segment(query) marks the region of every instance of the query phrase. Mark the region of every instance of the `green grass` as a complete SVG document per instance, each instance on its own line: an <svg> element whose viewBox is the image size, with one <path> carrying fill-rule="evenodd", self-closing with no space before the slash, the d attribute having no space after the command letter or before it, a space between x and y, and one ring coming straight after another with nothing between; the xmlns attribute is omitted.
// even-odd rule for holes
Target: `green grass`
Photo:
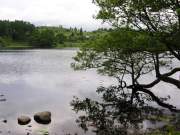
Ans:
<svg viewBox="0 0 180 135"><path fill-rule="evenodd" d="M27 42L21 42L15 41L9 38L4 38L4 37L0 39L0 45L3 44L3 47L0 47L0 48L5 50L8 49L16 50L17 49L31 49L35 48L33 47ZM55 49L70 48L74 48L79 47L85 44L87 44L85 43L89 41L87 40L85 41L70 42L66 42L62 44L57 44L51 49Z"/></svg>
<svg viewBox="0 0 180 135"><path fill-rule="evenodd" d="M15 50L18 49L33 49L33 47L26 42L20 42L14 41L12 40L7 38L3 38L3 41L4 47L0 48L2 49L6 49L4 50L9 49ZM66 42L63 44L58 44L53 48L52 49L56 48L54 49L60 49L68 47L77 47L83 44L84 43L76 43L70 42Z"/></svg>
<svg viewBox="0 0 180 135"><path fill-rule="evenodd" d="M26 42L20 42L14 41L8 38L3 38L3 47L0 48L3 49L31 49L32 47Z"/></svg>
<svg viewBox="0 0 180 135"><path fill-rule="evenodd" d="M7 49L31 49L32 47L27 44L29 43L21 42L13 42L11 43L4 48Z"/></svg>
<svg viewBox="0 0 180 135"><path fill-rule="evenodd" d="M10 43L9 41L7 45L6 43L6 46L2 49L32 49L34 48L27 43L25 42L19 42L11 41ZM53 48L51 49L60 49L68 47L73 47L71 48L78 47L84 43L77 43L67 42L63 44L58 44Z"/></svg>

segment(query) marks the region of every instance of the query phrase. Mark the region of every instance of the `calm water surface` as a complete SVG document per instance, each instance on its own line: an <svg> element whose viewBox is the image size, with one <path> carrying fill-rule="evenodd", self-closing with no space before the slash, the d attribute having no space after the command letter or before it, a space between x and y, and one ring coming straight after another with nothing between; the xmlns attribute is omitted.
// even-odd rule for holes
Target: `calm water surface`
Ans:
<svg viewBox="0 0 180 135"><path fill-rule="evenodd" d="M73 61L72 57L76 55L76 50L71 49L67 50L38 50L16 51L12 51L0 52L0 94L4 94L8 101L4 102L0 102L0 120L6 119L8 120L7 124L0 123L0 130L2 135L25 135L29 131L34 135L39 134L43 130L48 130L51 135L63 135L66 133L78 133L81 135L85 134L76 125L75 120L77 116L69 105L74 96L82 97L88 97L98 99L98 98L95 92L97 87L101 85L108 86L115 81L111 78L105 77L98 75L94 70L86 71L75 71L69 66ZM28 115L33 119L33 114L37 112L46 111L52 111L52 122L50 125L44 126L38 124L33 121L31 123L32 127L30 128L26 126L19 126L17 123L17 117L23 115ZM162 83L161 83L153 89L154 93L164 95L164 96L171 95L171 99L170 102L180 107L179 101L180 97L179 91L176 87ZM146 77L147 78L142 78L142 81L153 80L153 72ZM180 63L174 61L173 66L175 67L180 65ZM92 133L87 133L88 135L92 135ZM176 74L175 77L179 77Z"/></svg>
<svg viewBox="0 0 180 135"><path fill-rule="evenodd" d="M14 51L0 52L0 94L4 94L7 99L7 102L0 102L0 120L7 119L7 124L0 123L0 128L1 134L5 135L9 134L16 135L25 135L29 131L34 135L39 134L41 130L48 130L51 135L63 135L66 133L75 133L84 134L76 125L75 120L77 116L69 105L74 96L98 98L95 92L97 86L102 85L108 85L112 83L114 79L112 79L98 75L95 71L75 71L69 66L73 61L72 57L76 55L76 50L70 49L68 50L36 50L18 51ZM46 111L52 111L52 124L45 126L39 125L33 121L31 122L32 128L28 128L27 126L19 126L17 123L17 117L21 115L29 115L33 120L33 114L37 112ZM92 134L91 132L86 134Z"/></svg>

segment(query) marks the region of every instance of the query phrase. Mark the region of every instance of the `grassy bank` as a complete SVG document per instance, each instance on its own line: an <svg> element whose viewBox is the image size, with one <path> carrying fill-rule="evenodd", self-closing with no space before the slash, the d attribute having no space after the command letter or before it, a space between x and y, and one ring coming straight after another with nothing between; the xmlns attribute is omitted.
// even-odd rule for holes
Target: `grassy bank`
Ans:
<svg viewBox="0 0 180 135"><path fill-rule="evenodd" d="M7 38L0 38L0 48L3 49L31 49L32 47L26 42L21 42L15 41L11 39Z"/></svg>
<svg viewBox="0 0 180 135"><path fill-rule="evenodd" d="M6 38L1 39L2 41L0 42L1 48L2 49L6 50L7 48L7 50L10 49L14 50L19 49L37 49L33 47L27 42L22 42L14 41L10 39ZM53 46L55 47L49 49L60 49L68 47L74 47L72 48L77 47L78 47L86 43L84 42L75 42L77 43L71 42L66 42L62 44L57 44Z"/></svg>
<svg viewBox="0 0 180 135"><path fill-rule="evenodd" d="M24 42L12 42L10 43L6 46L1 49L32 49L32 48L28 43Z"/></svg>

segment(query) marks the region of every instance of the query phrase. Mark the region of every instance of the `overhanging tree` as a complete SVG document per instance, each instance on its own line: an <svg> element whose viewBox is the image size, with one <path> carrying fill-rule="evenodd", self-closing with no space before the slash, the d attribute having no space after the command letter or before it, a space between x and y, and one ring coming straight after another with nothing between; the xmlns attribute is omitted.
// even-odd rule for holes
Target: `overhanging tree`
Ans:
<svg viewBox="0 0 180 135"><path fill-rule="evenodd" d="M133 125L138 121L130 121L134 118L125 117L129 112L127 108L129 108L131 113L141 112L139 116L142 117L135 117L139 120L145 116L141 114L148 114L145 108L149 108L146 101L153 101L162 107L166 108L174 112L179 112L179 110L174 106L167 103L164 98L160 98L151 91L151 89L162 81L174 85L178 88L180 88L180 81L172 76L180 71L179 66L172 69L171 60L175 59L180 60L180 45L179 41L180 27L180 2L177 0L94 0L93 2L99 6L100 10L97 16L98 19L102 19L112 24L117 30L114 31L96 40L82 48L81 49L75 58L76 62L72 65L76 69L80 69L97 68L100 73L116 77L119 83L117 87L113 86L106 88L99 88L98 92L102 93L103 102L94 102L88 99L81 101L79 99L75 99L72 103L74 110L79 111L81 110L86 111L87 115L83 117L80 117L80 123L82 127L86 127L89 121L96 123L97 118L105 118L104 124L107 123L107 127L109 120L116 121L124 125L122 121L117 118L120 118L125 120L129 119L127 123ZM142 83L141 78L142 78L151 72L155 73L154 81L150 82L147 79L147 84ZM108 132L104 126L97 128L98 132L103 130L101 128ZM99 116L97 112L103 111L107 115ZM163 67L167 68L166 73L162 73L162 69ZM96 109L100 103L101 107L101 110ZM93 107L95 107L95 113L91 113ZM127 81L127 76L132 81ZM137 110L132 109L134 106ZM126 106L123 111L124 104ZM112 115L114 119L110 119ZM94 125L98 127L98 123ZM152 111L155 110L151 108Z"/></svg>
<svg viewBox="0 0 180 135"><path fill-rule="evenodd" d="M102 87L98 88L97 91L102 97L103 101L101 102L88 99L81 101L78 99L73 100L72 104L75 111L86 111L87 115L84 116L79 119L80 126L86 129L89 123L95 123L95 126L98 127L96 132L99 134L118 134L120 131L124 133L128 128L132 126L136 126L145 119L149 119L152 114L159 117L160 111L156 108L151 107L147 104L150 102L155 102L159 105L163 107L167 108L172 111L178 111L175 107L165 102L166 98L159 97L153 93L150 89L152 87L156 84L160 82L160 80L157 80L149 84L144 84L140 81L143 77L147 77L147 74L154 71L157 67L153 65L156 63L157 52L158 53L162 52L163 45L158 42L158 40L152 39L147 35L143 32L138 32L133 30L125 29L120 29L110 33L90 43L81 49L81 50L74 59L77 61L71 65L76 69L83 69L96 68L99 73L115 77L118 81L118 85L116 86L113 85L108 88ZM159 65L162 67L169 68L171 61L171 55L167 53L162 53L158 57ZM97 113L102 111L105 113L104 118ZM121 123L121 126L117 128L116 123ZM95 114L93 110L94 104L96 105ZM140 47L145 44L144 48ZM110 124L112 127L108 129ZM153 47L156 43L156 48ZM96 122L97 120L103 123ZM154 44L152 47L152 41ZM104 123L106 125L100 125ZM100 120L103 119L103 122Z"/></svg>
<svg viewBox="0 0 180 135"><path fill-rule="evenodd" d="M110 22L113 26L118 27L131 27L132 29L136 29L147 32L150 36L159 39L159 41L163 43L167 50L171 52L171 54L179 60L180 60L180 26L180 1L178 0L94 0L93 2L99 6L100 10L97 16L98 19L102 19L105 21ZM179 88L180 88L180 83L179 81L169 77L170 76L165 76L161 77L161 76L158 72L158 78L165 82L172 83L175 85ZM172 72L177 71L175 72L180 71L180 69L176 69Z"/></svg>

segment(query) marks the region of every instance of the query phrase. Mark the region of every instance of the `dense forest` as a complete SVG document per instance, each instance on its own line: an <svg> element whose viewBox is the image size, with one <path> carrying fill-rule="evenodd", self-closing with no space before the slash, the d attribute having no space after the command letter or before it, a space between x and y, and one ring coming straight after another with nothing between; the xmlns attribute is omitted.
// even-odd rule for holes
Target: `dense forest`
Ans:
<svg viewBox="0 0 180 135"><path fill-rule="evenodd" d="M2 20L0 22L0 47L3 49L18 49L39 48L53 48L72 47L76 47L86 43L88 41L94 39L99 36L109 31L110 30L104 29L99 29L95 31L89 32L85 31L81 28L79 29L75 27L76 28L64 28L61 26L56 26L58 27L52 26L35 26L35 25L28 22L18 20L14 21Z"/></svg>

